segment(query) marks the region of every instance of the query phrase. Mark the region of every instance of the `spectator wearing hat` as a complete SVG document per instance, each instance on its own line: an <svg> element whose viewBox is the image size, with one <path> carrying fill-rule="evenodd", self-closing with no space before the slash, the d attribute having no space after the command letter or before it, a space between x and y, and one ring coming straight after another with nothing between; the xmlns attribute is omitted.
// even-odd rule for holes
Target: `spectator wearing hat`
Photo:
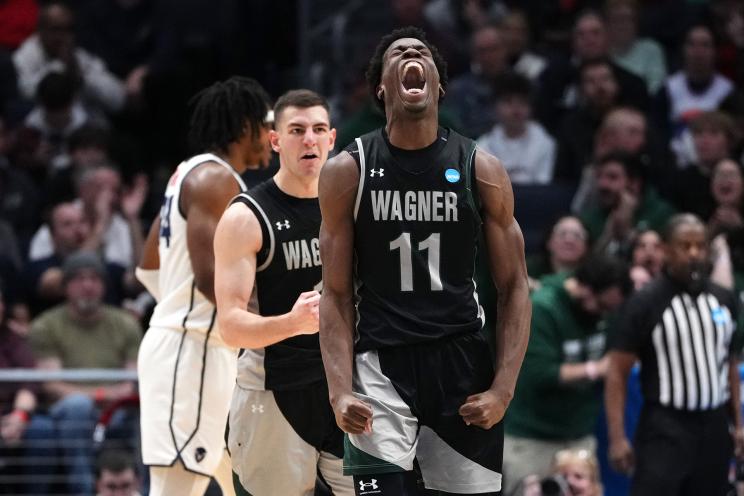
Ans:
<svg viewBox="0 0 744 496"><path fill-rule="evenodd" d="M30 341L37 359L37 368L50 371L86 368L122 369L135 369L137 353L142 331L138 323L126 312L102 303L105 286L105 268L96 253L82 251L69 255L62 268L65 302L41 314L31 323ZM55 425L56 440L60 442L60 453L69 463L67 488L69 493L89 495L93 493L94 480L90 469L92 460L92 437L99 406L134 395L135 389L132 382L82 384L63 381L50 381L42 385L52 404L49 411Z"/></svg>

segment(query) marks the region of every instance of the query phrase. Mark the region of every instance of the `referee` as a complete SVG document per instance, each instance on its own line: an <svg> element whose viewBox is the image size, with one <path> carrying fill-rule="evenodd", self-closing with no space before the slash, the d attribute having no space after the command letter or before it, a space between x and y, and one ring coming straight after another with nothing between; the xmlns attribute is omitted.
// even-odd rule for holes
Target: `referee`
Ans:
<svg viewBox="0 0 744 496"><path fill-rule="evenodd" d="M729 466L735 444L737 457L744 454L744 430L739 402L738 353L741 347L740 331L737 327L737 304L734 294L707 280L708 250L705 226L699 218L690 214L679 214L671 218L664 236L666 260L664 273L630 299L614 333L606 382L605 397L608 422L610 461L617 470L633 474L631 495L724 495L727 491ZM628 375L637 360L641 365L641 382L644 404L632 449L625 434L623 416Z"/></svg>

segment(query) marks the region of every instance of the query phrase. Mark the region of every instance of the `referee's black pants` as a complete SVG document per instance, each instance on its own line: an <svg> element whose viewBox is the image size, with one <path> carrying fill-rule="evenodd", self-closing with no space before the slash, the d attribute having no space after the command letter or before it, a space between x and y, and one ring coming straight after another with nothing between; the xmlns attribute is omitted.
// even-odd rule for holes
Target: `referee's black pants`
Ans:
<svg viewBox="0 0 744 496"><path fill-rule="evenodd" d="M723 496L727 493L729 466L733 453L733 441L729 429L729 416L726 406L711 411L699 412L685 412L655 405L644 405L637 428L635 442L636 468L632 483L631 496L691 496L696 495Z"/></svg>

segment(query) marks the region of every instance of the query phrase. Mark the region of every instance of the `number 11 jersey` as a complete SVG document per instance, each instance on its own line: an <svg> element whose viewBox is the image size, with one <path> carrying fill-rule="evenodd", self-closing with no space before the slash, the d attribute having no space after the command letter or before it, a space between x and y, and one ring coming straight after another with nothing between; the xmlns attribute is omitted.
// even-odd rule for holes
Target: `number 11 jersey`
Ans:
<svg viewBox="0 0 744 496"><path fill-rule="evenodd" d="M354 284L356 312L356 352L393 346L429 342L447 337L478 331L484 324L483 311L479 303L474 275L481 219L478 212L473 170L475 143L451 130L439 127L437 139L428 147L417 150L402 150L391 145L384 130L380 129L356 139L347 149L359 167L360 177L354 210Z"/></svg>

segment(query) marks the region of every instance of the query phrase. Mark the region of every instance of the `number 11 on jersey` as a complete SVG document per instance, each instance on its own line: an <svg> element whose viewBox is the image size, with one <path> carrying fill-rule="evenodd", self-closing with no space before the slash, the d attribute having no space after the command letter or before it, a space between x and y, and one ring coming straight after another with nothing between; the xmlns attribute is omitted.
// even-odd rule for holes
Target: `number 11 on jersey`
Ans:
<svg viewBox="0 0 744 496"><path fill-rule="evenodd" d="M401 291L406 292L413 291L413 277L412 256L411 233L404 232L397 238L390 242L390 251L400 250L400 281ZM442 291L443 287L440 276L440 233L432 233L429 237L418 243L417 249L420 251L426 250L428 257L428 269L430 281L430 289L433 291Z"/></svg>

